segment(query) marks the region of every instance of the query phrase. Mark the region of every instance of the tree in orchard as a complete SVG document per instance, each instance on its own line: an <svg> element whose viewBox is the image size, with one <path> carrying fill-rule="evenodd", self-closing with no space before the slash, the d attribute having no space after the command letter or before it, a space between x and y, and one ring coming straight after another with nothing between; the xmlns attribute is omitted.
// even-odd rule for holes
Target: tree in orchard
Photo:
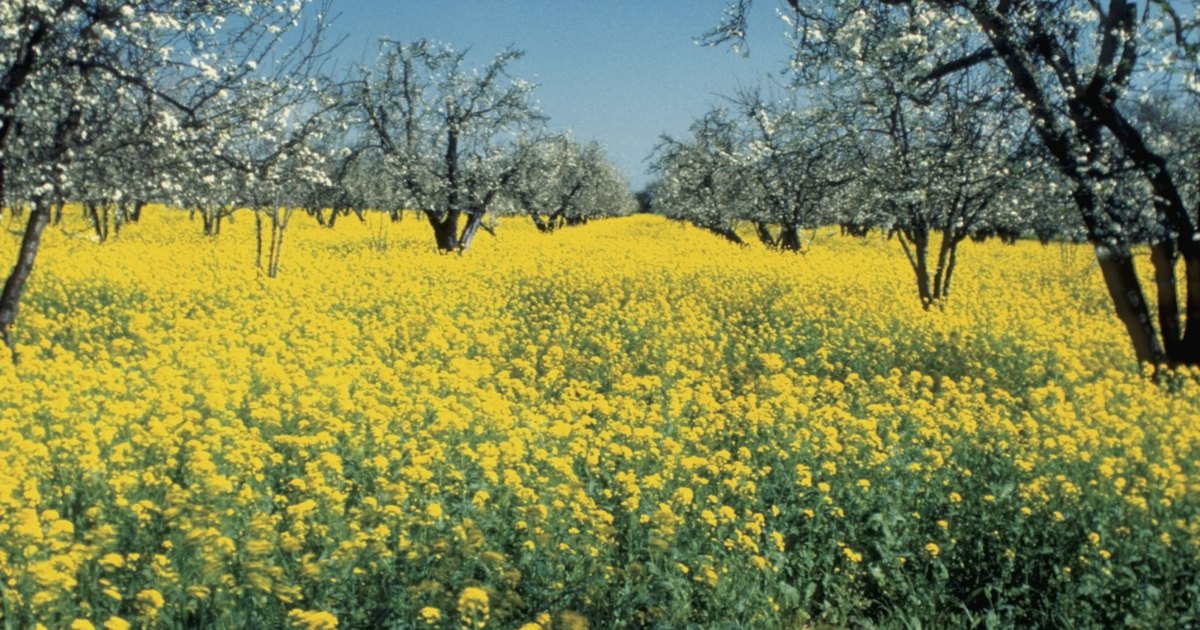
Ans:
<svg viewBox="0 0 1200 630"><path fill-rule="evenodd" d="M312 189L332 187L323 144L325 135L336 129L332 114L345 106L339 99L328 95L337 91L312 66L320 61L320 37L312 40L312 48L292 62L279 64L275 75L266 75L248 80L234 104L233 123L220 125L225 130L214 150L217 159L236 174L236 199L254 212L256 232L256 265L271 279L279 274L285 235L294 214L302 206L314 200Z"/></svg>
<svg viewBox="0 0 1200 630"><path fill-rule="evenodd" d="M843 208L854 215L850 223L878 225L897 238L916 279L917 296L927 309L948 300L960 243L980 229L997 227L1002 217L1015 215L1025 181L1022 171L1033 156L1029 127L1015 113L1016 103L995 91L995 76L983 69L930 79L917 64L920 57L912 53L935 35L924 32L932 28L884 7L872 23L875 28L890 28L910 34L910 42L881 50L859 41L827 43L821 51L823 59L833 59L846 70L823 76L825 68L818 68L811 78L824 83L823 96L854 144L860 193L851 200L868 211L866 220L859 209Z"/></svg>
<svg viewBox="0 0 1200 630"><path fill-rule="evenodd" d="M416 209L424 214L434 232L436 247L443 252L468 250L491 205L512 188L523 161L531 156L520 139L533 135L543 119L532 102L533 84L510 76L509 67L523 55L514 50L504 50L480 68L469 68L466 53L447 45L421 40L409 43L385 42L373 68L362 70L353 104L360 110L364 135L370 138L371 148L383 156L387 176L397 181L395 206Z"/></svg>
<svg viewBox="0 0 1200 630"><path fill-rule="evenodd" d="M747 219L753 222L760 241L769 247L795 252L804 251L800 230L829 222L836 195L855 179L853 164L848 161L845 144L849 137L832 110L798 103L796 98L769 99L759 90L742 90L732 101L741 116L738 125L742 147L735 157L745 177L739 193L746 197Z"/></svg>
<svg viewBox="0 0 1200 630"><path fill-rule="evenodd" d="M857 162L848 159L849 137L834 111L809 103L801 104L794 95L787 98L767 97L762 89L743 90L728 100L728 107L717 108L692 125L693 138L685 142L666 137L658 150L655 168L660 175L655 202L658 210L673 214L740 243L742 239L733 228L742 223L752 224L759 240L768 247L791 252L804 251L801 231L832 221L837 195L856 178Z"/></svg>
<svg viewBox="0 0 1200 630"><path fill-rule="evenodd" d="M631 214L634 202L627 184L598 143L580 143L567 134L559 134L530 141L532 154L515 180L513 189L508 195L515 212L528 215L540 232L549 233L563 227L585 223L592 218Z"/></svg>
<svg viewBox="0 0 1200 630"><path fill-rule="evenodd" d="M655 212L669 217L686 221L738 245L746 244L735 229L748 213L742 192L748 174L739 166L737 157L739 136L734 120L727 110L717 108L690 125L690 137L681 139L665 135L653 152L651 170L657 177L654 187L653 207Z"/></svg>

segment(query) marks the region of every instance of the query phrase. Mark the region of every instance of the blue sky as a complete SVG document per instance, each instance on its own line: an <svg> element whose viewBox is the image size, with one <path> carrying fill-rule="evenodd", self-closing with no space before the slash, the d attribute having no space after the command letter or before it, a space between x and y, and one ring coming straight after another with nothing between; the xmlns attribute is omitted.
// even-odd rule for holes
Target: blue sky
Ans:
<svg viewBox="0 0 1200 630"><path fill-rule="evenodd" d="M525 51L526 57L512 68L516 76L540 84L536 96L552 130L572 130L578 140L598 140L637 190L648 181L646 159L662 133L684 134L690 122L740 86L753 86L769 73L778 74L786 62L787 48L782 24L776 16L777 0L757 0L750 26L750 55L744 58L723 48L698 47L693 40L719 22L726 0L334 0L335 32L347 38L337 56L348 63L373 60L381 37L404 41L427 38L470 49L472 59L480 64L508 45Z"/></svg>

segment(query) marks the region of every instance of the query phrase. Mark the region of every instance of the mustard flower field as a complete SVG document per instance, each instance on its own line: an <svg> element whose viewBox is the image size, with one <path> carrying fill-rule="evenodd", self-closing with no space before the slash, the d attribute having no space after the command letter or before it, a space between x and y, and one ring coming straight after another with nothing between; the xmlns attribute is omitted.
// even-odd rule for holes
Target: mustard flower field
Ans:
<svg viewBox="0 0 1200 630"><path fill-rule="evenodd" d="M922 310L900 247L877 234L857 240L822 231L804 256L737 247L692 228L650 216L606 220L544 236L522 219L508 219L464 256L438 255L426 222L346 219L330 231L299 215L288 230L278 279L255 270L253 216L245 211L212 240L181 211L153 210L111 242L96 244L70 208L65 226L49 228L15 332L20 362L0 361L0 622L4 628L551 628L921 626L1120 626L1154 628L1200 624L1200 373L1153 378L1139 373L1086 246L964 243L952 296L944 309ZM15 258L16 236L0 240L0 261Z"/></svg>

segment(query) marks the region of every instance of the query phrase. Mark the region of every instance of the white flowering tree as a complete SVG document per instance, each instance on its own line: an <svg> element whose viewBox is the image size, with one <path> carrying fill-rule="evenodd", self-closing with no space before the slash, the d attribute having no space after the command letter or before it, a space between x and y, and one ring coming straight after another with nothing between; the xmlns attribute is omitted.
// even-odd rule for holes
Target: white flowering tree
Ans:
<svg viewBox="0 0 1200 630"><path fill-rule="evenodd" d="M465 53L443 44L421 40L409 43L384 42L375 66L362 71L354 103L360 108L364 136L369 137L372 150L382 155L387 176L396 182L395 193L401 197L392 204L421 211L433 229L436 245L442 252L467 251L491 206L511 189L525 159L531 156L519 140L532 134L543 120L531 100L535 85L510 76L509 67L523 55L516 50L504 50L480 68L470 68Z"/></svg>
<svg viewBox="0 0 1200 630"><path fill-rule="evenodd" d="M165 111L150 99L141 96L117 82L105 81L96 87L105 91L85 112L84 126L87 136L86 147L80 151L65 165L67 169L61 196L55 201L55 223L59 223L64 200L82 202L85 218L90 222L96 241L103 242L118 235L124 224L138 221L146 199L158 197L156 175L175 148L172 143L177 136L175 121L161 116Z"/></svg>
<svg viewBox="0 0 1200 630"><path fill-rule="evenodd" d="M251 78L244 82L226 120L216 127L220 135L211 147L215 159L234 174L232 199L254 211L256 231L256 265L271 278L278 276L286 231L296 211L316 201L313 189L327 189L333 185L326 164L326 136L337 129L335 113L345 107L329 80L320 76L314 66L322 60L321 39L318 35L310 39L310 48L293 58L278 64L274 73Z"/></svg>
<svg viewBox="0 0 1200 630"><path fill-rule="evenodd" d="M745 198L746 219L753 222L759 240L767 246L784 251L800 252L805 248L800 231L833 221L837 198L844 188L859 176L848 144L852 139L833 110L798 103L796 97L767 99L761 90L743 90L733 101L740 115L737 121L741 146L735 157L744 176L739 194Z"/></svg>
<svg viewBox="0 0 1200 630"><path fill-rule="evenodd" d="M530 154L507 196L513 211L530 217L540 232L549 233L561 227L581 224L598 217L627 215L633 211L634 201L625 179L608 159L599 143L580 143L567 134L559 134L528 141Z"/></svg>
<svg viewBox="0 0 1200 630"><path fill-rule="evenodd" d="M824 0L812 3L792 2L784 12L794 29L795 68L806 69L805 80L834 80L841 74L861 71L840 61L829 49L848 48L869 56L901 49L912 62L912 82L931 82L986 66L1001 72L1003 91L1018 100L1048 158L1062 179L1091 244L1117 316L1126 328L1138 361L1158 365L1200 365L1200 211L1197 200L1180 178L1184 172L1194 178L1195 168L1176 166L1151 136L1153 129L1132 114L1133 106L1157 91L1172 100L1194 98L1200 84L1200 22L1194 3L1172 0L1047 0L1035 3L1012 0ZM1143 238L1150 243L1157 311L1153 314L1137 270L1133 246ZM750 0L741 0L712 34L710 41L737 41L745 35L744 9ZM913 24L930 26L910 32L878 27L894 12Z"/></svg>
<svg viewBox="0 0 1200 630"><path fill-rule="evenodd" d="M267 55L276 50L285 31L298 23L305 2L269 0L7 0L0 4L0 199L12 205L29 203L31 207L16 263L0 296L0 335L8 343L21 296L33 266L52 203L68 191L89 197L71 177L81 171L70 166L85 160L122 157L110 142L119 119L135 120L134 111L147 112L144 142L161 148L185 143L209 122L201 111L239 88ZM179 169L156 169L155 194L163 200L175 201L183 187ZM111 200L129 197L129 182L107 182L100 196ZM121 177L114 168L109 170L113 178Z"/></svg>
<svg viewBox="0 0 1200 630"><path fill-rule="evenodd" d="M742 194L748 173L738 164L739 132L729 111L719 108L709 112L690 126L690 137L679 139L665 135L655 149L651 170L657 177L654 187L653 208L656 213L688 222L739 245L746 244L736 230L737 226L749 213L746 197Z"/></svg>
<svg viewBox="0 0 1200 630"><path fill-rule="evenodd" d="M1023 171L1034 157L1029 125L1016 115L1017 103L997 88L998 74L985 66L933 78L920 53L939 36L938 26L915 17L912 13L883 6L864 19L872 34L893 46L864 44L860 38L834 38L797 54L804 63L795 68L797 78L824 85L823 93L854 143L860 192L853 200L860 208L845 208L849 224L874 223L896 237L915 276L918 297L927 308L948 299L961 241L974 234L990 231L1009 232L1004 222L1019 212L1020 193L1027 183ZM809 36L842 28L823 13L805 22ZM941 45L950 49L957 44L950 42Z"/></svg>
<svg viewBox="0 0 1200 630"><path fill-rule="evenodd" d="M693 138L685 142L666 137L658 149L654 167L661 178L656 187L656 210L683 218L738 243L742 242L734 228L741 223L752 223L757 238L767 247L799 253L805 246L800 231L834 221L838 195L857 177L858 162L850 159L851 138L832 111L809 104L801 105L796 98L768 98L761 89L743 90L729 101L729 108L717 108L692 125Z"/></svg>

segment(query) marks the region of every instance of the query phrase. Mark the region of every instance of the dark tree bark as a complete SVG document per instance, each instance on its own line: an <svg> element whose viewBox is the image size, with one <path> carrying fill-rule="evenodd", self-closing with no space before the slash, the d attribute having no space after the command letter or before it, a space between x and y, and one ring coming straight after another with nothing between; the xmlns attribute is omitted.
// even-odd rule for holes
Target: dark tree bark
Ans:
<svg viewBox="0 0 1200 630"><path fill-rule="evenodd" d="M839 224L841 234L845 236L850 236L858 238L865 238L869 233L871 228L869 225L850 222L844 222Z"/></svg>
<svg viewBox="0 0 1200 630"><path fill-rule="evenodd" d="M3 157L7 143L15 127L17 106L20 92L35 69L43 46L50 33L50 24L45 20L37 22L29 36L14 58L7 72L0 76L0 112L6 112L0 119L0 206L4 203L6 196L7 159Z"/></svg>
<svg viewBox="0 0 1200 630"><path fill-rule="evenodd" d="M201 216L204 236L208 237L212 237L216 235L216 213L211 213L207 210L202 208L195 208L191 211L194 213L198 212Z"/></svg>
<svg viewBox="0 0 1200 630"><path fill-rule="evenodd" d="M255 209L256 224L256 264L259 269L265 272L268 278L276 278L279 273L285 234L292 215L293 209L266 206L262 206ZM263 239L264 213L268 216L270 221L265 248ZM265 250L267 257L266 266L263 268L262 257Z"/></svg>
<svg viewBox="0 0 1200 630"><path fill-rule="evenodd" d="M536 210L530 210L529 213L537 228L542 233L551 233L561 227L568 225L575 225L579 223L572 223L573 218L563 217L567 207L564 205L555 210L549 217L543 219ZM579 217L574 217L574 219L579 219Z"/></svg>
<svg viewBox="0 0 1200 630"><path fill-rule="evenodd" d="M951 282L956 266L957 256L957 248L964 238L962 234L947 232L943 237L943 245L939 256L938 267L934 283L937 294L937 299L944 300L949 297Z"/></svg>
<svg viewBox="0 0 1200 630"><path fill-rule="evenodd" d="M45 199L39 198L34 201L34 206L29 215L19 251L17 261L5 284L3 292L0 296L0 336L9 348L13 348L10 332L16 318L21 297L33 267L40 244L41 237L50 218L50 205ZM18 358L14 348L12 357L15 362Z"/></svg>
<svg viewBox="0 0 1200 630"><path fill-rule="evenodd" d="M1184 256L1185 264L1185 277L1188 299L1185 309L1185 316L1186 323L1183 338L1180 344L1179 350L1181 361L1189 365L1200 365L1200 299L1191 299L1195 296L1200 296L1200 261L1188 260L1188 256Z"/></svg>
<svg viewBox="0 0 1200 630"><path fill-rule="evenodd" d="M256 209L255 214L256 255L256 267L261 270L263 267L262 263L263 245L263 229L261 212Z"/></svg>
<svg viewBox="0 0 1200 630"><path fill-rule="evenodd" d="M1156 364L1166 363L1166 354L1156 335L1138 277L1132 253L1126 249L1111 249L1102 252L1098 246L1097 258L1105 283L1119 319L1124 324L1131 339L1135 355L1139 362Z"/></svg>
<svg viewBox="0 0 1200 630"><path fill-rule="evenodd" d="M1159 330L1162 338L1164 352L1169 356L1179 356L1182 339L1182 332L1180 328L1178 293L1175 271L1178 256L1172 241L1164 240L1151 245L1151 261L1154 271L1158 303Z"/></svg>
<svg viewBox="0 0 1200 630"><path fill-rule="evenodd" d="M800 252L804 248L801 240L799 227L793 224L781 225L778 243L779 250L793 252Z"/></svg>
<svg viewBox="0 0 1200 630"><path fill-rule="evenodd" d="M94 202L84 202L84 212L86 216L91 224L99 242L103 243L107 241L109 233L109 210L107 204L101 204Z"/></svg>
<svg viewBox="0 0 1200 630"><path fill-rule="evenodd" d="M930 254L929 250L933 235L927 224L918 222L911 226L896 228L895 232L916 279L918 295L925 309L929 309L944 303L949 297L952 277L956 267L958 247L969 233L962 230L947 229L942 232L933 273L930 272Z"/></svg>
<svg viewBox="0 0 1200 630"><path fill-rule="evenodd" d="M459 211L451 211L440 217L436 213L426 212L427 219L434 231L435 242L439 251L446 253L457 251L459 246L458 231Z"/></svg>
<svg viewBox="0 0 1200 630"><path fill-rule="evenodd" d="M785 224L780 226L777 238L772 232L770 225L764 221L754 221L757 238L767 247L788 252L800 252L804 249L800 233L800 226L793 224Z"/></svg>
<svg viewBox="0 0 1200 630"><path fill-rule="evenodd" d="M221 231L222 222L231 212L230 208L217 206L205 206L194 209L194 212L198 212L201 216L203 225L204 235L211 238L218 236ZM256 232L256 236L261 242L261 230Z"/></svg>
<svg viewBox="0 0 1200 630"><path fill-rule="evenodd" d="M762 244L770 248L774 248L778 244L767 223L763 221L754 221L756 235Z"/></svg>

